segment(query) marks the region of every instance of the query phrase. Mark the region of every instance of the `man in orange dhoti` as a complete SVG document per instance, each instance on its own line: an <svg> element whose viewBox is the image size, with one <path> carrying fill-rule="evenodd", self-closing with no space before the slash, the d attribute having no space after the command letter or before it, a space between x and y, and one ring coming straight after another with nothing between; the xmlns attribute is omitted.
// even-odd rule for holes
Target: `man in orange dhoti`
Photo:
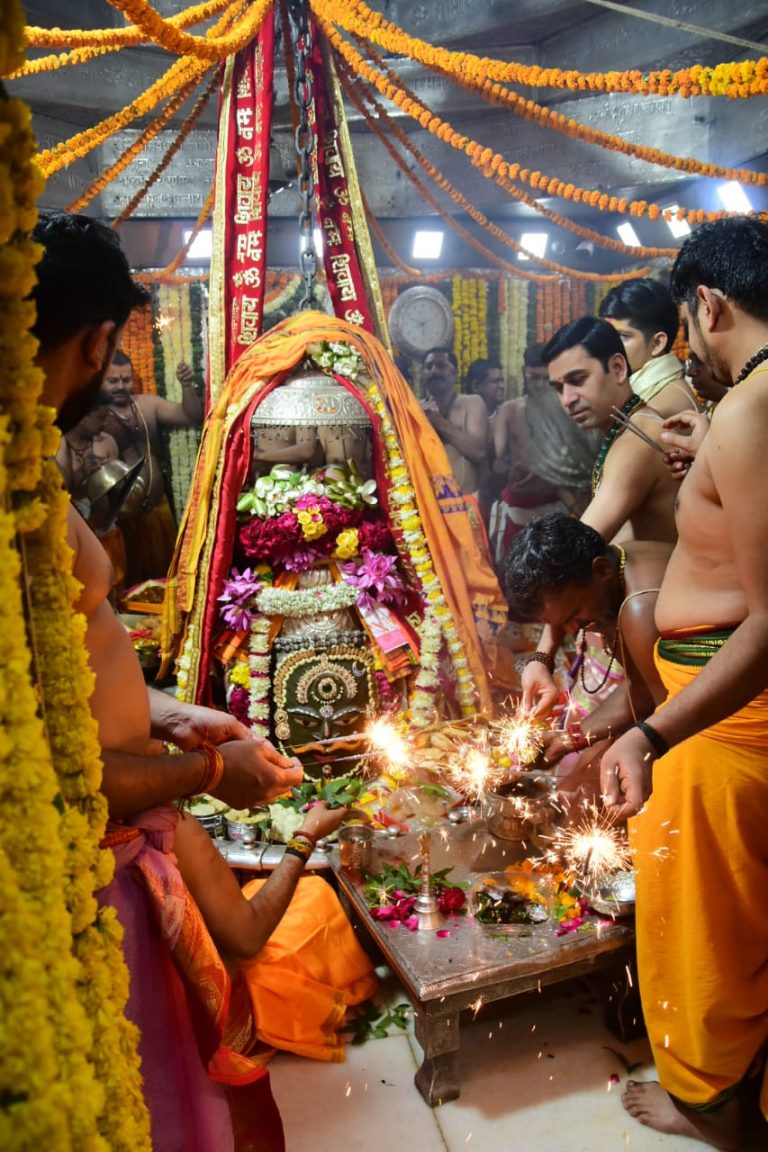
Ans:
<svg viewBox="0 0 768 1152"><path fill-rule="evenodd" d="M735 384L714 414L709 431L680 490L677 511L679 541L671 557L657 603L657 665L669 693L665 703L608 749L601 764L602 789L609 812L631 816L637 883L637 939L641 996L660 1083L629 1083L622 1101L631 1115L650 1127L699 1139L723 1150L743 1147L747 1087L762 1080L761 1110L768 1119L765 1059L768 1039L768 919L763 902L768 885L768 612L768 503L745 499L747 492L765 493L768 478L768 225L748 218L734 218L703 226L684 243L673 270L671 288L688 324L691 346L718 378Z"/></svg>

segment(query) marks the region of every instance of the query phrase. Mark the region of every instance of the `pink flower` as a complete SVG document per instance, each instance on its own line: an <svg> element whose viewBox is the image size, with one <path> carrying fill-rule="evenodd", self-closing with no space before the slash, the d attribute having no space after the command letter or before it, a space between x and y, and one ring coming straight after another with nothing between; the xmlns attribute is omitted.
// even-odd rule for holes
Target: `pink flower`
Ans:
<svg viewBox="0 0 768 1152"><path fill-rule="evenodd" d="M361 561L345 563L340 566L346 582L361 589L368 596L361 597L360 604L367 600L371 603L370 592L376 592L378 600L385 602L402 603L405 595L405 589L401 576L396 570L397 560L395 556L376 553L365 547L361 553Z"/></svg>
<svg viewBox="0 0 768 1152"><path fill-rule="evenodd" d="M445 938L451 936L451 931L447 929L441 929L436 931L436 936L439 938Z"/></svg>
<svg viewBox="0 0 768 1152"><path fill-rule="evenodd" d="M225 581L222 593L216 600L225 605L220 612L226 625L236 631L243 632L247 630L255 614L251 606L251 601L263 586L263 582L248 567L241 573L233 566L229 578Z"/></svg>
<svg viewBox="0 0 768 1152"><path fill-rule="evenodd" d="M437 902L440 909L444 914L450 914L458 912L464 908L466 901L465 891L458 887L448 887L442 889L437 895Z"/></svg>
<svg viewBox="0 0 768 1152"><path fill-rule="evenodd" d="M418 927L418 917L415 915L410 915L407 919L403 920L403 926L407 928L410 931L415 931Z"/></svg>

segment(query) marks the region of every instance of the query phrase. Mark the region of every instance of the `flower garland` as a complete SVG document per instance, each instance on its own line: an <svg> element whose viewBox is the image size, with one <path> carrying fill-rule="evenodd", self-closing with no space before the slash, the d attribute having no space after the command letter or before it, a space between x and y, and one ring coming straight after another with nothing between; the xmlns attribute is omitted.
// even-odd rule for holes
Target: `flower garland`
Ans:
<svg viewBox="0 0 768 1152"><path fill-rule="evenodd" d="M377 118L372 127L380 135L383 123L387 129L414 158L426 173L465 211L478 223L503 243L513 247L507 234L490 221L448 181L442 173L426 159L375 98L370 90L365 95L376 110ZM534 197L510 180L496 180L498 184L511 196L562 228L609 250L632 256L637 260L676 255L676 250L655 247L639 246L630 249L620 241L603 235L572 221L551 209L546 208ZM389 79L393 83L400 87L408 98L415 100L414 94L369 45L356 38L358 44ZM622 201L613 196L609 201L609 210Z"/></svg>
<svg viewBox="0 0 768 1152"><path fill-rule="evenodd" d="M111 6L122 12L126 19L144 33L144 38L179 56L184 55L208 62L217 62L229 56L234 55L257 35L272 4L272 0L257 0L247 5L243 14L228 32L220 36L209 32L203 37L188 34L164 18L145 0L110 0ZM236 0L229 11L239 10L240 4Z"/></svg>
<svg viewBox="0 0 768 1152"><path fill-rule="evenodd" d="M584 273L544 258L531 255L526 248L491 221L429 162L392 120L388 118L385 108L369 93L367 97L376 109L377 119L372 117L362 103L357 85L341 58L337 62L340 77L345 91L394 160L408 178L448 225L468 243L497 265L513 275L540 283L552 278L530 272L506 261L492 252L459 223L430 193L383 133L380 122L386 123L388 130L415 159L423 169L472 219L506 246L517 252L523 252L534 262L563 274L601 283L606 277L593 273ZM616 241L603 245L636 255L667 255L675 251L664 249L630 249ZM514 184L484 169L483 174L490 177L512 194L517 193ZM376 78L379 74L369 68L367 78L383 91ZM650 270L646 268L628 273L627 277L646 275ZM362 66L366 67L361 56L353 53ZM422 120L422 125L431 128L431 124ZM390 84L391 91L398 92L397 88ZM406 103L412 100L408 95ZM390 91L389 98L394 99Z"/></svg>
<svg viewBox="0 0 768 1152"><path fill-rule="evenodd" d="M130 357L133 368L134 392L156 394L158 389L155 373L155 360L153 338L154 318L150 307L133 310L124 326L121 341L121 349Z"/></svg>
<svg viewBox="0 0 768 1152"><path fill-rule="evenodd" d="M512 395L522 395L522 371L523 353L528 343L527 334L529 299L529 285L524 281L512 277L499 279L499 356L507 383Z"/></svg>
<svg viewBox="0 0 768 1152"><path fill-rule="evenodd" d="M269 637L272 622L265 616L253 618L250 627L250 639L248 663L249 671L249 693L248 718L252 730L268 736L270 707L269 702L271 691Z"/></svg>
<svg viewBox="0 0 768 1152"><path fill-rule="evenodd" d="M647 215L650 220L658 219L662 212L660 206L642 201L630 201L609 196L598 189L585 189L538 171L532 172L516 163L508 164L503 157L492 149L456 132L448 122L443 120L420 102L405 94L401 87L387 80L380 72L370 67L348 42L343 39L332 25L318 17L324 32L344 59L384 96L431 133L467 155L473 166L504 187L507 180L517 180L539 191L541 195L555 196L588 204L602 212L615 212L640 217ZM725 212L708 213L702 210L680 209L677 216L695 222L720 219L731 214ZM538 260L546 266L546 261Z"/></svg>
<svg viewBox="0 0 768 1152"><path fill-rule="evenodd" d="M141 1093L135 1029L122 1016L129 984L112 912L98 913L94 894L111 876L112 858L97 847L105 824L105 803L98 790L101 773L97 732L88 703L94 681L86 662L83 619L73 613L72 554L66 542L67 499L52 457L59 439L51 424L52 410L39 405L41 375L33 365L37 344L29 332L35 307L28 299L40 250L25 237L36 217L35 200L40 191L28 108L19 101L0 101L0 298L0 342L5 350L0 373L0 615L5 643L0 651L0 721L3 737L0 816L1 938L4 974L0 995L0 1143L4 1147L43 1147L54 1149L150 1149L149 1124ZM6 5L0 25L0 58L4 71L19 66L22 22L18 5ZM27 598L28 632L25 627L22 590Z"/></svg>
<svg viewBox="0 0 768 1152"><path fill-rule="evenodd" d="M355 606L360 596L360 589L341 581L335 583L304 589L291 589L275 587L264 588L256 595L256 606L261 614L294 618L338 611Z"/></svg>
<svg viewBox="0 0 768 1152"><path fill-rule="evenodd" d="M28 76L56 71L67 66L85 63L100 56L108 55L120 49L116 46L94 46L75 49L71 52L48 55L26 62L7 77L13 80Z"/></svg>
<svg viewBox="0 0 768 1152"><path fill-rule="evenodd" d="M130 27L101 30L54 29L32 26L27 26L24 31L28 45L34 48L108 46L115 48L140 44L145 38L140 28ZM204 21L219 13L222 9L232 7L232 0L205 0L205 2L191 7L170 17L167 22L175 28L183 29Z"/></svg>
<svg viewBox="0 0 768 1152"><path fill-rule="evenodd" d="M191 361L194 342L201 339L201 312L196 308L197 332L193 326L191 301L193 290L200 291L199 286L186 285L174 287L162 284L158 287L157 300L160 321L156 324L163 356L163 384L165 397L174 404L181 404L183 395L176 373L179 363ZM196 428L178 428L168 430L167 437L171 495L175 515L180 517L184 509L192 480L200 439L200 430ZM202 385L202 367L199 363L194 378L198 387Z"/></svg>
<svg viewBox="0 0 768 1152"><path fill-rule="evenodd" d="M453 349L458 361L458 377L463 380L466 376L470 365L475 359L487 357L488 352L487 341L487 281L478 277L464 278L457 275L452 278L452 309L454 316L454 334Z"/></svg>
<svg viewBox="0 0 768 1152"><path fill-rule="evenodd" d="M67 206L67 212L78 213L131 165L153 139L157 137L162 130L175 115L199 83L201 79L196 79L183 86L169 101L163 110L139 135L134 142L125 149L118 158L93 180L76 199Z"/></svg>
<svg viewBox="0 0 768 1152"><path fill-rule="evenodd" d="M218 70L214 72L204 92L199 96L190 112L181 126L175 138L167 149L163 157L150 174L144 183L112 222L112 227L116 228L134 213L136 209L177 153L195 125L208 103L213 92L219 81Z"/></svg>
<svg viewBox="0 0 768 1152"><path fill-rule="evenodd" d="M764 57L754 61L721 63L713 67L694 66L676 71L664 70L643 74L639 70L584 73L574 70L548 69L479 57L471 53L453 52L435 47L409 35L359 0L310 0L310 5L318 20L332 21L348 31L372 40L392 54L409 58L479 87L487 80L533 87L552 87L575 91L628 92L640 95L719 96L742 98L768 94L768 58Z"/></svg>

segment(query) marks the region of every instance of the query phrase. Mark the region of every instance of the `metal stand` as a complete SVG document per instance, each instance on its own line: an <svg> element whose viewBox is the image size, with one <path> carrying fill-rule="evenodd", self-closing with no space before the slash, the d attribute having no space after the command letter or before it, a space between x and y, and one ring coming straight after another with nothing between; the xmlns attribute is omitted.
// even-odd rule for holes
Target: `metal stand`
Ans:
<svg viewBox="0 0 768 1152"><path fill-rule="evenodd" d="M437 901L430 888L431 869L430 864L430 850L431 832L424 831L419 834L419 843L421 854L421 863L422 873L421 888L415 902L413 910L418 919L417 930L435 930L441 928L445 922L445 918L438 906Z"/></svg>

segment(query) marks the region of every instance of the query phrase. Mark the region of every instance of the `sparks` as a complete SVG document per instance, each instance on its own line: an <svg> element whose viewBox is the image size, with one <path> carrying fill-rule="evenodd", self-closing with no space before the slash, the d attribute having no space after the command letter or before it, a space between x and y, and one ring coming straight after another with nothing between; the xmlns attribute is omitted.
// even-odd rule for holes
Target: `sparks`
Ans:
<svg viewBox="0 0 768 1152"><path fill-rule="evenodd" d="M540 722L535 719L532 713L528 713L519 706L512 714L495 725L495 733L501 750L520 766L531 764L537 759L543 748L542 736L544 729Z"/></svg>
<svg viewBox="0 0 768 1152"><path fill-rule="evenodd" d="M396 725L385 718L377 717L367 729L367 736L372 746L386 757L390 765L398 767L403 767L407 765L412 755L412 750Z"/></svg>
<svg viewBox="0 0 768 1152"><path fill-rule="evenodd" d="M461 754L451 766L452 779L459 791L473 801L479 802L504 779L506 773L504 768L496 767L487 752L470 744L461 749Z"/></svg>
<svg viewBox="0 0 768 1152"><path fill-rule="evenodd" d="M632 867L628 845L621 831L615 827L605 815L598 814L596 809L589 808L583 821L575 826L558 830L555 834L552 851L563 859L567 868L573 873L576 881L582 888L596 892L611 874Z"/></svg>

